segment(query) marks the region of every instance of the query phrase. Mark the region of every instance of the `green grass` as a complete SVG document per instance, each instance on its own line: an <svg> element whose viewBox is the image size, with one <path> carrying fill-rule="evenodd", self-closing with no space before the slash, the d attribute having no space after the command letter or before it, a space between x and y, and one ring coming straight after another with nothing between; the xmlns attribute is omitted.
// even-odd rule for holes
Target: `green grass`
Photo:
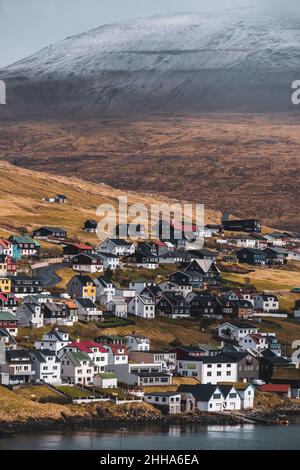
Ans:
<svg viewBox="0 0 300 470"><path fill-rule="evenodd" d="M61 386L55 386L55 387L57 390L62 392L69 396L71 399L82 398L87 398L93 395L92 391L88 391L84 389L82 389L76 386L72 386L65 385Z"/></svg>

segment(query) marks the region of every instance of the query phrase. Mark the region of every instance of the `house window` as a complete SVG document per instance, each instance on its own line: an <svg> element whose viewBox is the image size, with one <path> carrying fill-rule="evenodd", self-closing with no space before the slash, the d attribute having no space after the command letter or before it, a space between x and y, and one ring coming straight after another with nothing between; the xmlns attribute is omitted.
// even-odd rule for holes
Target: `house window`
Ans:
<svg viewBox="0 0 300 470"><path fill-rule="evenodd" d="M222 394L217 393L213 394L213 399L221 399L221 395Z"/></svg>

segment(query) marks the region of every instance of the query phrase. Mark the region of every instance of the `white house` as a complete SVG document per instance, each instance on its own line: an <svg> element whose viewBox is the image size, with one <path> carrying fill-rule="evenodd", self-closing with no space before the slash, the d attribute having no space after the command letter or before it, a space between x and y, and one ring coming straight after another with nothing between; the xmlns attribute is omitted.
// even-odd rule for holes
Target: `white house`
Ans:
<svg viewBox="0 0 300 470"><path fill-rule="evenodd" d="M104 373L99 373L95 375L93 382L93 385L96 387L103 388L101 389L117 388L118 384L117 376L114 373L110 372L102 372Z"/></svg>
<svg viewBox="0 0 300 470"><path fill-rule="evenodd" d="M82 254L77 255L72 258L73 268L74 270L79 271L91 273L99 273L103 272L104 268L103 264L103 257L93 254L86 254L82 253Z"/></svg>
<svg viewBox="0 0 300 470"><path fill-rule="evenodd" d="M271 312L275 312L279 310L279 302L278 298L274 295L270 294L256 294L254 298L254 308L257 310L267 313Z"/></svg>
<svg viewBox="0 0 300 470"><path fill-rule="evenodd" d="M101 299L106 298L106 302L104 303L107 303L112 300L112 297L115 296L116 290L116 289L112 281L108 279L105 279L105 277L99 277L94 279L95 285L96 283L97 300Z"/></svg>
<svg viewBox="0 0 300 470"><path fill-rule="evenodd" d="M241 400L241 405L242 409L252 409L254 406L255 392L255 388L250 384L235 384L235 388L240 396Z"/></svg>
<svg viewBox="0 0 300 470"><path fill-rule="evenodd" d="M189 398L194 400L196 409L203 412L221 412L229 410L240 410L242 405L240 396L234 386L227 385L198 384L200 385L180 385L178 390L186 401Z"/></svg>
<svg viewBox="0 0 300 470"><path fill-rule="evenodd" d="M265 234L264 237L268 242L270 244L271 244L276 247L281 247L286 245L287 244L287 240L288 238L286 234L282 234L274 232L274 233Z"/></svg>
<svg viewBox="0 0 300 470"><path fill-rule="evenodd" d="M100 252L113 254L119 256L123 256L133 254L135 251L135 245L123 239L114 239L108 238L101 242L98 246L96 250Z"/></svg>
<svg viewBox="0 0 300 470"><path fill-rule="evenodd" d="M104 344L105 349L107 349L108 353L108 366L113 365L127 364L128 362L128 351L127 347L121 344Z"/></svg>
<svg viewBox="0 0 300 470"><path fill-rule="evenodd" d="M103 269L105 270L109 269L111 270L115 270L121 267L122 264L119 257L118 256L111 253L108 253L98 252L98 257L102 259L103 265Z"/></svg>
<svg viewBox="0 0 300 470"><path fill-rule="evenodd" d="M102 311L98 309L94 302L89 298L83 298L85 297L78 298L78 297L74 299L75 302L78 307L78 318L80 321L89 322L96 322L101 320L103 313Z"/></svg>
<svg viewBox="0 0 300 470"><path fill-rule="evenodd" d="M112 365L107 366L107 370L116 374L118 378L118 381L124 383L128 385L139 386L151 386L172 385L172 376L162 372L162 368L161 364L133 363L128 364Z"/></svg>
<svg viewBox="0 0 300 470"><path fill-rule="evenodd" d="M227 239L227 243L236 245L237 247L242 248L255 248L256 246L257 241L253 238L244 236L244 237L237 236L233 236L228 238Z"/></svg>
<svg viewBox="0 0 300 470"><path fill-rule="evenodd" d="M152 282L146 279L138 279L138 280L130 282L129 287L130 289L135 291L138 295L139 294L147 287L151 287L156 286L156 282Z"/></svg>
<svg viewBox="0 0 300 470"><path fill-rule="evenodd" d="M290 260L296 261L300 261L300 251L298 250L289 250L288 253L287 259Z"/></svg>
<svg viewBox="0 0 300 470"><path fill-rule="evenodd" d="M241 339L250 334L258 333L258 329L250 323L244 322L226 322L216 327L217 331L218 337L223 339L235 341L239 342Z"/></svg>
<svg viewBox="0 0 300 470"><path fill-rule="evenodd" d="M115 297L111 298L113 299L107 303L107 310L113 313L115 317L125 318L127 317L128 309L128 305L124 298L115 296Z"/></svg>
<svg viewBox="0 0 300 470"><path fill-rule="evenodd" d="M108 358L109 354L108 349L104 346L93 341L74 341L70 343L60 351L59 355L62 356L66 352L82 352L88 355L95 365L97 369L97 372L101 372L101 373L105 372L105 368L108 364Z"/></svg>
<svg viewBox="0 0 300 470"><path fill-rule="evenodd" d="M57 384L61 383L61 365L60 361L57 357L55 352L45 349L37 349L30 352L30 354L32 361L32 368L35 372L35 378L36 382L51 384Z"/></svg>
<svg viewBox="0 0 300 470"><path fill-rule="evenodd" d="M186 377L193 377L198 379L203 384L216 384L220 382L238 382L238 369L237 360L234 358L230 358L220 354L215 356L192 357L178 360L177 370L180 375Z"/></svg>
<svg viewBox="0 0 300 470"><path fill-rule="evenodd" d="M31 326L37 328L43 327L44 323L44 317L43 313L41 309L41 304L37 303L24 303L18 307L16 311L16 315L18 319L19 325L26 326Z"/></svg>
<svg viewBox="0 0 300 470"><path fill-rule="evenodd" d="M95 363L91 360L88 354L80 351L74 352L67 351L62 354L61 359L61 378L66 382L70 384L87 385L92 385L94 376L97 372L97 367Z"/></svg>
<svg viewBox="0 0 300 470"><path fill-rule="evenodd" d="M155 315L155 301L151 298L149 297L136 294L136 296L129 302L128 307L128 313L145 319L154 319Z"/></svg>
<svg viewBox="0 0 300 470"><path fill-rule="evenodd" d="M181 413L181 394L176 392L160 392L162 393L156 392L151 393L147 392L144 396L144 401L153 405L167 409L168 414L177 414Z"/></svg>
<svg viewBox="0 0 300 470"><path fill-rule="evenodd" d="M69 334L66 332L60 331L56 329L53 331L48 332L43 335L41 340L35 342L35 348L38 349L44 349L48 350L53 351L57 354L62 348L66 346L70 343Z"/></svg>
<svg viewBox="0 0 300 470"><path fill-rule="evenodd" d="M133 334L128 334L124 336L128 350L131 351L149 351L150 349L150 339L145 336Z"/></svg>

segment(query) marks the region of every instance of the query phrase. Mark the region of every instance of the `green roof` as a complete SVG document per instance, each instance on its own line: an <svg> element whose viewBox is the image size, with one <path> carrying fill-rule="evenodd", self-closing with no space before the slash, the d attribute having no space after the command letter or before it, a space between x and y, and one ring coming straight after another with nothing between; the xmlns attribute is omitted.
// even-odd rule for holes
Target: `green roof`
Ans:
<svg viewBox="0 0 300 470"><path fill-rule="evenodd" d="M40 246L39 242L38 242L32 238L28 235L24 235L20 236L14 236L12 237L15 242L18 243L33 243L37 246Z"/></svg>
<svg viewBox="0 0 300 470"><path fill-rule="evenodd" d="M90 366L96 367L96 366L92 360L90 358L88 354L80 351L76 352L72 352L68 351L65 353L68 359L76 366L81 366L81 361L85 360L88 361Z"/></svg>
<svg viewBox="0 0 300 470"><path fill-rule="evenodd" d="M110 379L117 378L116 374L108 372L104 373L99 373L98 375L103 379Z"/></svg>
<svg viewBox="0 0 300 470"><path fill-rule="evenodd" d="M17 320L17 317L9 312L1 311L0 312L0 321L6 321Z"/></svg>

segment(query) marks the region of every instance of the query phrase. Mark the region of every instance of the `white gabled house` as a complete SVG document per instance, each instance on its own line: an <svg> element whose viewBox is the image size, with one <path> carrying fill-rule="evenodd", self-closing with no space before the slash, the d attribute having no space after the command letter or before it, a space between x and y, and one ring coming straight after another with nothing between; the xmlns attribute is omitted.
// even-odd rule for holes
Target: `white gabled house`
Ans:
<svg viewBox="0 0 300 470"><path fill-rule="evenodd" d="M145 296L136 294L134 298L129 302L128 307L128 313L145 319L154 319L155 317L155 302L152 298Z"/></svg>
<svg viewBox="0 0 300 470"><path fill-rule="evenodd" d="M106 307L108 311L113 313L115 317L126 318L128 313L128 305L124 298L122 297L115 297L117 296L113 297L111 301L108 302Z"/></svg>
<svg viewBox="0 0 300 470"><path fill-rule="evenodd" d="M108 366L113 365L121 365L128 364L128 351L127 347L120 344L103 344L103 345L108 352Z"/></svg>
<svg viewBox="0 0 300 470"><path fill-rule="evenodd" d="M101 389L117 388L118 386L118 380L116 374L115 374L111 372L102 372L97 374L96 374L93 381L93 385L96 387L103 388Z"/></svg>
<svg viewBox="0 0 300 470"><path fill-rule="evenodd" d="M133 254L135 251L135 245L123 239L117 239L107 238L97 246L97 251L100 252L113 254L117 256L123 256Z"/></svg>
<svg viewBox="0 0 300 470"><path fill-rule="evenodd" d="M198 384L200 385L180 385L178 389L185 401L188 397L194 401L196 409L203 412L221 412L229 410L241 410L242 406L242 401L238 392L233 385L227 385Z"/></svg>
<svg viewBox="0 0 300 470"><path fill-rule="evenodd" d="M94 376L98 372L96 364L91 360L88 354L80 351L75 352L67 351L62 354L61 359L61 377L63 381L70 384L79 385L92 385Z"/></svg>
<svg viewBox="0 0 300 470"><path fill-rule="evenodd" d="M147 336L137 335L133 333L134 334L128 334L124 336L128 350L131 351L149 351L150 349L150 340Z"/></svg>
<svg viewBox="0 0 300 470"><path fill-rule="evenodd" d="M30 326L36 328L42 328L44 324L44 315L41 308L41 304L37 303L24 303L18 307L16 311L16 315L18 319L19 325L26 326Z"/></svg>
<svg viewBox="0 0 300 470"><path fill-rule="evenodd" d="M113 296L115 296L116 292L116 289L112 281L103 277L98 277L94 279L95 285L96 283L97 300L103 299L105 298L107 303L112 300Z"/></svg>
<svg viewBox="0 0 300 470"><path fill-rule="evenodd" d="M74 341L62 349L60 353L60 356L67 352L81 352L87 354L94 363L97 369L96 373L97 372L105 372L105 369L108 364L108 357L109 353L106 347L98 343L91 341L85 340L87 341Z"/></svg>
<svg viewBox="0 0 300 470"><path fill-rule="evenodd" d="M61 365L60 361L57 357L55 352L45 349L36 350L31 350L30 354L32 361L32 368L35 372L35 381L39 383L56 384L61 384Z"/></svg>
<svg viewBox="0 0 300 470"><path fill-rule="evenodd" d="M48 350L53 351L57 354L60 350L69 344L70 342L69 334L66 332L60 331L60 330L56 328L55 330L51 331L48 332L43 335L41 340L35 342L35 348L39 350L40 349L44 349Z"/></svg>
<svg viewBox="0 0 300 470"><path fill-rule="evenodd" d="M98 309L95 303L89 298L86 298L83 297L79 298L75 298L74 301L76 304L78 308L78 317L79 321L88 322L96 322L101 320L103 313L102 311Z"/></svg>
<svg viewBox="0 0 300 470"><path fill-rule="evenodd" d="M258 331L257 327L256 327L250 323L244 322L226 322L216 327L218 337L226 340L230 340L238 342L243 338L248 335L257 333Z"/></svg>
<svg viewBox="0 0 300 470"><path fill-rule="evenodd" d="M118 255L115 255L111 253L98 252L98 257L102 259L103 265L103 269L105 270L109 269L113 271L121 267L122 265L121 261Z"/></svg>
<svg viewBox="0 0 300 470"><path fill-rule="evenodd" d="M279 309L279 301L277 296L270 294L256 294L254 298L254 308L259 311L267 313L272 312L277 312Z"/></svg>
<svg viewBox="0 0 300 470"><path fill-rule="evenodd" d="M149 393L151 392L146 392L144 396L144 401L151 404L167 410L169 414L181 414L181 394L176 392L155 392Z"/></svg>

